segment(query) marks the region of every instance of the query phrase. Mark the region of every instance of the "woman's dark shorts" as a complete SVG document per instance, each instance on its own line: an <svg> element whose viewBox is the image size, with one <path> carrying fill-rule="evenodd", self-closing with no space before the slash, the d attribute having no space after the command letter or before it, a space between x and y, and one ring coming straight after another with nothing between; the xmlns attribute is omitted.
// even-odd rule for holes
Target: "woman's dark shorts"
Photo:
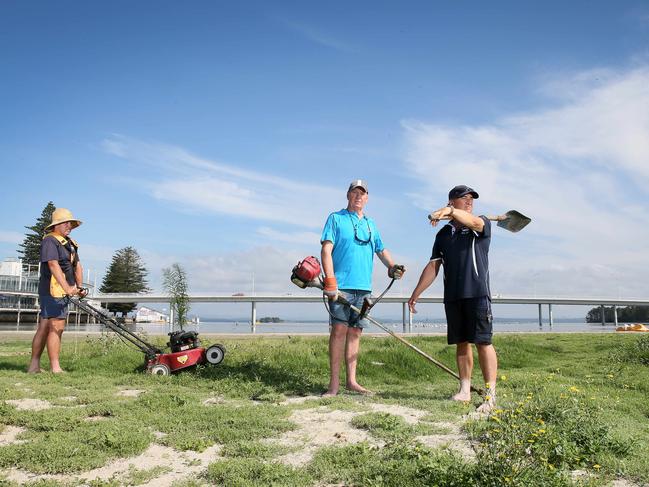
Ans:
<svg viewBox="0 0 649 487"><path fill-rule="evenodd" d="M55 318L56 319L65 319L68 312L68 306L67 299L63 298L54 298L50 295L43 296L39 296L41 311L41 317L47 319Z"/></svg>
<svg viewBox="0 0 649 487"><path fill-rule="evenodd" d="M359 320L359 314L353 311L348 305L336 301L330 304L330 311L332 316L330 316L330 325L337 323L345 324L351 328L358 328L363 329L369 324L366 318ZM352 305L360 309L362 308L364 298L369 297L371 293L365 290L356 290L342 289L338 291L344 299Z"/></svg>
<svg viewBox="0 0 649 487"><path fill-rule="evenodd" d="M484 297L463 299L451 302L445 303L445 308L447 320L447 340L448 344L455 344L465 342L480 344L491 344L492 338L492 325L493 319L492 314L490 297Z"/></svg>

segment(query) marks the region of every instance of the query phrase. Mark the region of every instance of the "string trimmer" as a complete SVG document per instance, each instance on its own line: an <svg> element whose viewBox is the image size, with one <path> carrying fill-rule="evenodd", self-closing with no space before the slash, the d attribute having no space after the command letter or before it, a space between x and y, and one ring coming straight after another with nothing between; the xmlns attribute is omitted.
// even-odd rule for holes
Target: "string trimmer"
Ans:
<svg viewBox="0 0 649 487"><path fill-rule="evenodd" d="M321 266L319 260L313 256L309 256L297 264L293 269L291 277L291 281L299 287L303 289L312 287L323 290L323 279L321 273ZM344 305L349 306L352 310L396 339L459 381L460 379L459 375L442 363L432 357L391 330L371 317L367 315L368 310L379 300L370 301L371 304L363 306L363 310L359 309L345 300L342 296L338 295L337 300ZM471 390L485 397L485 393L482 389L471 386Z"/></svg>

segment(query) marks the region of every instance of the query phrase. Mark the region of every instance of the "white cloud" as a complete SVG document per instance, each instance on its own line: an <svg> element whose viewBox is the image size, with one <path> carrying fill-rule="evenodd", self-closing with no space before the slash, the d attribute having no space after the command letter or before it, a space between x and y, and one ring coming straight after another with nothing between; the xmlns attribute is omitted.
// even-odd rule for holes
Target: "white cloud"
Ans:
<svg viewBox="0 0 649 487"><path fill-rule="evenodd" d="M0 231L0 242L5 243L14 244L18 244L23 242L25 235L18 232L10 231Z"/></svg>
<svg viewBox="0 0 649 487"><path fill-rule="evenodd" d="M333 37L332 35L305 23L301 22L296 22L285 20L281 20L284 24L294 31L300 34L310 41L322 46L343 52L350 53L356 52L358 49L347 43Z"/></svg>
<svg viewBox="0 0 649 487"><path fill-rule="evenodd" d="M527 294L544 289L546 294L585 295L584 287L592 293L599 291L615 296L620 286L637 296L649 291L649 287L640 270L649 268L645 246L649 238L649 217L646 203L649 184L649 67L619 73L607 70L590 71L545 84L540 91L554 96L547 108L528 113L515 114L482 126L449 126L416 121L403 122L406 138L406 167L421 184L414 195L416 203L427 210L445 205L447 189L457 184L469 184L482 194L476 209L481 212L501 212L514 208L532 217L533 221L521 234L498 236L507 251L492 271L492 287Z"/></svg>
<svg viewBox="0 0 649 487"><path fill-rule="evenodd" d="M147 164L158 171L149 175L150 179L147 183L138 186L147 190L155 198L178 203L190 208L266 221L287 223L293 225L310 228L319 228L330 210L330 201L340 201L342 195L340 190L295 179L282 178L266 173L245 170L226 164L198 157L182 148L159 143L149 143L118 135L114 135L102 143L104 151L137 164Z"/></svg>
<svg viewBox="0 0 649 487"><path fill-rule="evenodd" d="M259 227L257 230L257 234L266 238L269 240L281 242L285 242L298 245L307 245L319 247L321 234L314 232L295 232L291 233L287 232L283 232L269 227Z"/></svg>

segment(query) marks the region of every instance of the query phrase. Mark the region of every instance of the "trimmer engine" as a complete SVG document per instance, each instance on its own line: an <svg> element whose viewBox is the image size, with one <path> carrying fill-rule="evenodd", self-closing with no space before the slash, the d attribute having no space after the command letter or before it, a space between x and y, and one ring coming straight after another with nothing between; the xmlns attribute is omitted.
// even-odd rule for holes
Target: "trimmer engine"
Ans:
<svg viewBox="0 0 649 487"><path fill-rule="evenodd" d="M299 262L293 269L291 276L291 281L299 287L303 289L309 287L315 281L320 279L321 267L319 260L315 256L310 256Z"/></svg>

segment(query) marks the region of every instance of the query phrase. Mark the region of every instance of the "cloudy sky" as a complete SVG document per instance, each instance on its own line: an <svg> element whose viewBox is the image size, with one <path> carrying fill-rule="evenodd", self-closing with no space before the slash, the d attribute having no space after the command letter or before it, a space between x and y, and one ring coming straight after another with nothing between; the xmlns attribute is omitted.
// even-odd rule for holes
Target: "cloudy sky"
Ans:
<svg viewBox="0 0 649 487"><path fill-rule="evenodd" d="M319 251L319 233L328 214L345 206L345 189L353 178L366 178L371 186L367 214L375 219L389 250L410 270L393 293L409 294L428 259L435 231L427 224L426 214L444 205L449 187L466 183L480 192L475 211L492 215L516 208L534 221L518 235L495 229L490 257L493 294L508 296L646 297L649 293L647 243L649 234L649 7L646 2L546 2L532 6L519 2L476 3L396 2L183 2L30 2L7 0L0 3L0 158L2 167L0 258L17 256L16 247L48 201L71 209L85 224L73 233L81 245L82 260L99 282L114 251L133 245L145 259L153 289L159 289L160 269L178 261L188 270L191 290L202 293L252 293L297 294L287 278L296 260ZM376 268L374 283L378 292L388 283L384 268ZM532 313L536 310L501 310L500 315ZM565 308L558 315L583 315L582 310ZM428 294L441 295L441 283L434 284Z"/></svg>

